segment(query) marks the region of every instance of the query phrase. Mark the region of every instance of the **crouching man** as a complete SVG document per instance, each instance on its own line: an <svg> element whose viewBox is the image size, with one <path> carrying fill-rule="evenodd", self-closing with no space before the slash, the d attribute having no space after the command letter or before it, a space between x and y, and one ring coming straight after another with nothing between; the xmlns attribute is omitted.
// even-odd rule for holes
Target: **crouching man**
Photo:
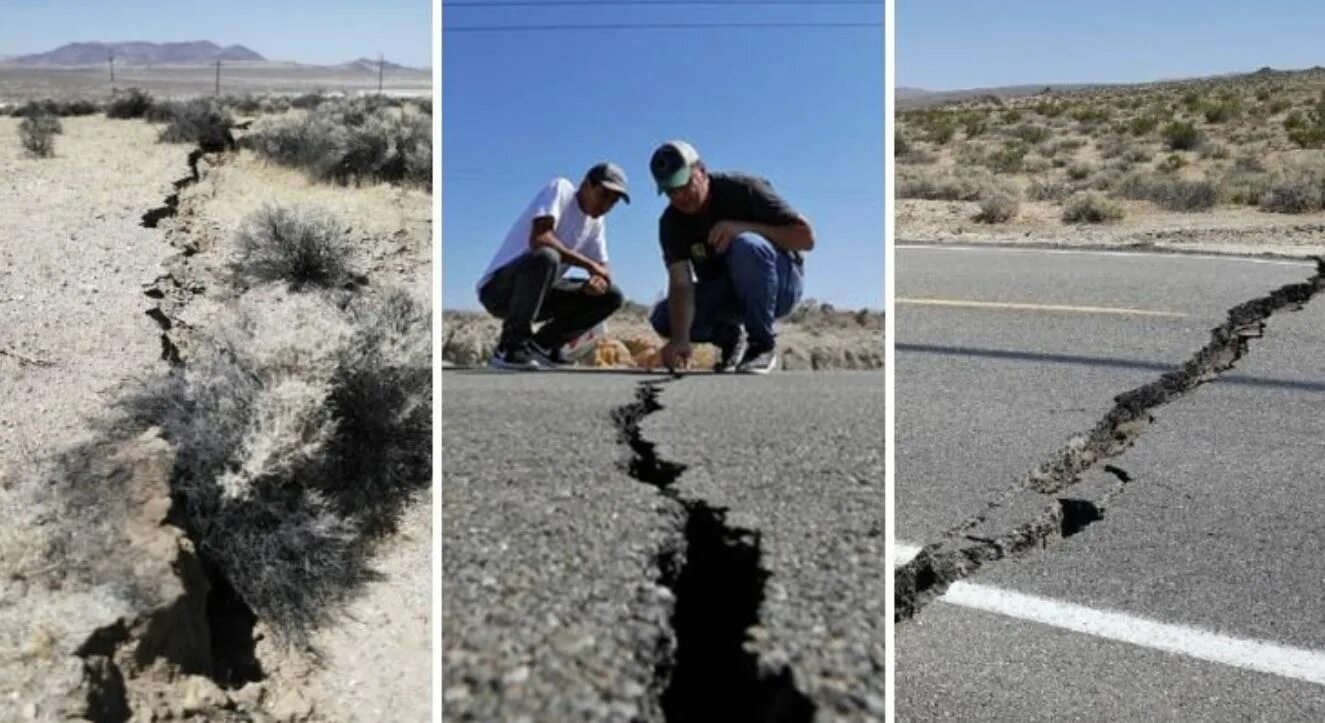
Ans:
<svg viewBox="0 0 1325 723"><path fill-rule="evenodd" d="M477 286L479 300L490 313L503 320L502 332L490 365L498 368L528 370L562 365L561 346L610 316L622 306L625 297L612 281L608 261L604 217L620 199L629 203L625 173L613 163L599 163L589 170L577 189L567 178L554 178L538 194L512 226ZM572 265L589 273L585 281L562 278ZM536 334L532 325L543 322Z"/></svg>
<svg viewBox="0 0 1325 723"><path fill-rule="evenodd" d="M649 165L660 194L665 193L670 201L660 220L660 240L669 281L667 298L655 307L650 319L655 330L668 340L662 351L662 361L671 370L689 364L692 342L711 342L719 348L720 355L714 371L764 374L778 366L775 320L789 314L800 300L803 280L803 253L812 249L815 241L810 223L778 196L766 180L737 173L710 173L694 148L683 141L671 141L656 149Z"/></svg>

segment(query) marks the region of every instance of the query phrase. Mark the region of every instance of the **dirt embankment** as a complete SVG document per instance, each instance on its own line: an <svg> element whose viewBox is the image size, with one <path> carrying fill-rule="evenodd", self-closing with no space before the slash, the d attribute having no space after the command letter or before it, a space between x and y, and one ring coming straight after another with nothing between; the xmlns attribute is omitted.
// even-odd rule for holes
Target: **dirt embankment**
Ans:
<svg viewBox="0 0 1325 723"><path fill-rule="evenodd" d="M432 196L389 186L341 188L310 183L298 172L268 166L246 152L208 155L199 162L196 182L188 165L189 146L156 143L159 126L94 117L65 119L53 159L25 158L16 141L0 144L0 220L9 231L0 254L0 389L0 547L0 720L173 720L267 721L426 720L429 714L430 511L426 494L403 514L398 533L378 546L368 566L380 574L301 644L287 642L235 595L184 528L184 509L171 487L178 451L155 429L127 435L108 425L121 392L171 367L186 368L202 335L228 316L245 291L230 274L235 235L244 218L266 201L323 206L346 220L356 269L372 285L404 287L428 308ZM0 139L14 139L17 119L0 119ZM166 207L153 227L144 226L144 214Z"/></svg>

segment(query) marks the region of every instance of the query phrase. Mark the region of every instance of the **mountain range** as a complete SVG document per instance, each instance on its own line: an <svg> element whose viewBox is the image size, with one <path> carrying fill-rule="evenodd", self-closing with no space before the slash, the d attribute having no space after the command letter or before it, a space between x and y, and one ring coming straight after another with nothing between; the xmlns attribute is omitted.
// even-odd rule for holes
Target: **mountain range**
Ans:
<svg viewBox="0 0 1325 723"><path fill-rule="evenodd" d="M22 55L0 55L0 65L35 67L82 67L105 64L113 56L116 65L135 66L166 65L182 66L197 65L210 65L218 61L253 63L277 63L242 45L223 46L210 41L157 43L147 42L84 42L70 43L46 52ZM379 68L377 59L363 57L331 67L341 69L376 73ZM408 67L388 61L384 63L385 70L412 70Z"/></svg>

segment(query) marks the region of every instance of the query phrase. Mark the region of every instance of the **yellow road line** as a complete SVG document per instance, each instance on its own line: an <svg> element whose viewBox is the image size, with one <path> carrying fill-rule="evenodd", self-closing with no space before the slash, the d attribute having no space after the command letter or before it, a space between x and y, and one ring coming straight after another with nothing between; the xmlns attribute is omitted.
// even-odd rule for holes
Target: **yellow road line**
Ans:
<svg viewBox="0 0 1325 723"><path fill-rule="evenodd" d="M1126 308L1018 303L973 301L967 300L896 297L895 302L900 305L932 306L1023 311L1079 313L1086 314L1105 314L1129 316L1141 316L1179 318L1190 316L1186 313L1169 311Z"/></svg>

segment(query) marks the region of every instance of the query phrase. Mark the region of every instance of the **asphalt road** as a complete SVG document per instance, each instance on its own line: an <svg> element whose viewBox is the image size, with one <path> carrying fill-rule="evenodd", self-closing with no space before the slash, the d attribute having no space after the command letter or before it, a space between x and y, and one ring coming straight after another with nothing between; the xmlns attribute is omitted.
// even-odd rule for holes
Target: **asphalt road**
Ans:
<svg viewBox="0 0 1325 723"><path fill-rule="evenodd" d="M1325 561L1321 560L1325 427L1325 299L1301 311L1276 314L1234 371L1153 412L1156 420L1114 464L1132 479L1096 522L1079 533L1028 555L994 562L897 627L897 720L1319 720L1325 717L1325 636L1320 598L1325 589ZM983 507L1079 432L1089 430L1122 392L1157 378L1200 348L1231 306L1312 275L1312 266L1226 258L987 249L907 248L898 249L896 517L900 547L924 545Z"/></svg>
<svg viewBox="0 0 1325 723"><path fill-rule="evenodd" d="M764 377L693 375L674 380L659 376L593 373L502 373L450 370L443 375L443 716L448 720L883 720L884 621L883 374L874 372L778 373ZM660 490L668 464L629 466L646 455L686 468ZM663 409L645 409L641 383ZM632 418L639 423L634 446L629 443Z"/></svg>

